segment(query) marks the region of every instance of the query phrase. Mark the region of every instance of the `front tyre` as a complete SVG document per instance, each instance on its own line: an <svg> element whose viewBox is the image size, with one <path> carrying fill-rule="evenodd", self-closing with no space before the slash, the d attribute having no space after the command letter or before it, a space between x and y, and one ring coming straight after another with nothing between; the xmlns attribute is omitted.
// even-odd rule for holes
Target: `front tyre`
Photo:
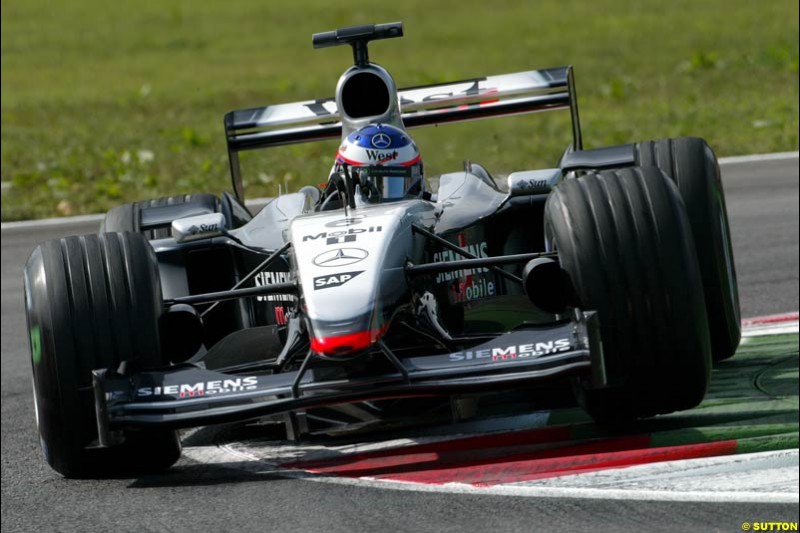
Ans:
<svg viewBox="0 0 800 533"><path fill-rule="evenodd" d="M694 244L683 204L673 183L654 167L634 168L586 174L582 177L566 179L553 190L545 206L545 230L549 245L557 250L561 264L571 277L581 308L598 311L609 388L593 389L587 382L578 387L578 399L587 412L600 422L616 422L691 408L700 403L706 392L711 368L710 343L700 274Z"/></svg>
<svg viewBox="0 0 800 533"><path fill-rule="evenodd" d="M79 478L141 473L163 469L172 465L180 457L180 444L176 432L171 430L126 431L123 444L106 448L96 448L97 431L90 371L97 369L116 370L124 360L147 366L163 365L158 330L162 306L160 282L154 250L142 235L131 233L106 233L50 241L36 247L27 262L24 273L27 323L29 329L37 423L45 457L51 467L66 477Z"/></svg>
<svg viewBox="0 0 800 533"><path fill-rule="evenodd" d="M656 166L675 182L685 205L694 239L702 277L714 360L724 360L734 355L741 338L741 321L737 282L725 200L718 163L715 154L702 138L684 137L637 143L635 147L635 157L638 166Z"/></svg>

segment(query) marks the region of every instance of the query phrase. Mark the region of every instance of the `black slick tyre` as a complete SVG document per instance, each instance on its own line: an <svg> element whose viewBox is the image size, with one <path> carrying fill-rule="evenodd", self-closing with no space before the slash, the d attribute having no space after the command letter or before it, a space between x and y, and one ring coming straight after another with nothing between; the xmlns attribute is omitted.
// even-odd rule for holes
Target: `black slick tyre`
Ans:
<svg viewBox="0 0 800 533"><path fill-rule="evenodd" d="M556 249L562 266L569 273L581 308L598 312L609 387L595 390L587 383L581 383L578 389L579 402L598 422L611 423L691 408L701 402L706 392L711 367L710 344L700 273L691 232L683 204L673 183L654 167L610 170L567 179L555 187L545 206L545 230L550 247Z"/></svg>
<svg viewBox="0 0 800 533"><path fill-rule="evenodd" d="M734 355L741 338L741 321L737 282L724 194L717 160L714 153L705 141L699 138L685 137L636 143L635 148L636 165L657 167L675 182L685 205L695 242L703 282L714 360L724 360Z"/></svg>
<svg viewBox="0 0 800 533"><path fill-rule="evenodd" d="M123 361L146 366L162 365L158 327L162 304L160 281L153 249L142 235L133 233L106 233L50 241L36 247L27 262L24 273L27 322L30 336L36 415L43 450L47 461L56 471L69 478L101 477L157 471L171 466L180 456L180 443L174 430L126 431L123 444L105 448L96 448L97 430L93 398L91 371L95 369L116 370Z"/></svg>

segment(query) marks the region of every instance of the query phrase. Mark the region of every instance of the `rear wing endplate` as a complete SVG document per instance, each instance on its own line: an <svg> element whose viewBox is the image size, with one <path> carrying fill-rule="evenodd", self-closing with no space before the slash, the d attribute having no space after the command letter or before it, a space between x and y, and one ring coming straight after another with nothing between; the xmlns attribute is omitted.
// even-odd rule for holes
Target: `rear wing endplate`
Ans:
<svg viewBox="0 0 800 533"><path fill-rule="evenodd" d="M408 128L569 108L572 116L573 150L582 149L582 140L572 66L561 67L470 79L456 82L400 89L398 95L404 126ZM238 110L227 113L224 119L233 186L237 198L243 202L244 196L238 152L247 150L340 138L343 129L334 97L323 99Z"/></svg>

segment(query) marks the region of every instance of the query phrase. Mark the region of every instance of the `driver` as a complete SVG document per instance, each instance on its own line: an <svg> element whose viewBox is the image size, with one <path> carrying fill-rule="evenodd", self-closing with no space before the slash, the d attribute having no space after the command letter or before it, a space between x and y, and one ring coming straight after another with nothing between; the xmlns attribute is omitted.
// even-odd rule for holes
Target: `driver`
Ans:
<svg viewBox="0 0 800 533"><path fill-rule="evenodd" d="M400 128L387 124L376 123L367 125L347 136L339 148L334 167L334 172L349 174L357 186L363 200L370 203L376 203L399 200L410 197L423 197L427 195L424 184L422 160L416 145L407 133Z"/></svg>

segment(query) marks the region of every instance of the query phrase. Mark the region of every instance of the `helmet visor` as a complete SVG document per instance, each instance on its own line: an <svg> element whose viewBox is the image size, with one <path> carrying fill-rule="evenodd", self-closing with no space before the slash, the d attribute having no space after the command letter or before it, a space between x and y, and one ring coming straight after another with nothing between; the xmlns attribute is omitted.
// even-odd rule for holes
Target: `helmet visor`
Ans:
<svg viewBox="0 0 800 533"><path fill-rule="evenodd" d="M418 195L422 178L421 165L417 164L406 167L400 166L379 166L351 167L351 171L358 179L362 193L369 203L376 203L401 200L410 195Z"/></svg>

